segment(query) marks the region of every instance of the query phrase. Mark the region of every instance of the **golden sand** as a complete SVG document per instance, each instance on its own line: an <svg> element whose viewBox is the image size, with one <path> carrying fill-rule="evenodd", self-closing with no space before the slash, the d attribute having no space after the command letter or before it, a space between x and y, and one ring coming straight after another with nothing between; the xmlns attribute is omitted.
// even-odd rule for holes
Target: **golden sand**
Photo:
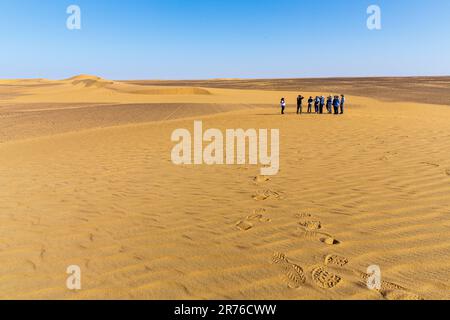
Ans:
<svg viewBox="0 0 450 320"><path fill-rule="evenodd" d="M450 107L400 102L390 103L369 98L349 96L346 115L295 115L291 104L285 116L278 115L278 100L283 95L292 104L298 92L285 92L198 87L150 87L83 76L62 81L36 80L0 80L0 298L49 299L443 299L450 299L450 126ZM202 120L206 128L280 128L280 173L270 178L259 177L259 166L174 166L170 158L172 131L178 128L191 128L194 120ZM80 265L82 272L82 291L70 291L66 287L68 265ZM381 289L373 291L366 288L367 266L380 265L383 280ZM263 198L256 196L264 192L281 196ZM303 92L304 97L316 94Z"/></svg>

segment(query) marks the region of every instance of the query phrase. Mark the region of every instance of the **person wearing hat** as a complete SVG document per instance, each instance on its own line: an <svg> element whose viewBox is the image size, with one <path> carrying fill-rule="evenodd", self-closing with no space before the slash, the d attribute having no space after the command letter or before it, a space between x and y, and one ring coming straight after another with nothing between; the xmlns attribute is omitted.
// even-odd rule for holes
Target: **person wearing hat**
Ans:
<svg viewBox="0 0 450 320"><path fill-rule="evenodd" d="M297 100L297 114L302 114L302 102L304 98L302 95L298 95Z"/></svg>
<svg viewBox="0 0 450 320"><path fill-rule="evenodd" d="M344 105L345 101L345 97L342 93L341 97L340 106L340 114L343 114L344 112Z"/></svg>
<svg viewBox="0 0 450 320"><path fill-rule="evenodd" d="M280 99L282 100L280 102L281 110L281 114L284 114L285 109L286 105L286 102L284 97Z"/></svg>

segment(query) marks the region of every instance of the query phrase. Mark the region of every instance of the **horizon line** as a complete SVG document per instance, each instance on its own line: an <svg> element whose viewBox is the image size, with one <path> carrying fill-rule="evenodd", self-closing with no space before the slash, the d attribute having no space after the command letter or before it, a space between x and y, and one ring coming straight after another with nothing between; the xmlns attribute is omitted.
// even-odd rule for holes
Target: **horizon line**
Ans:
<svg viewBox="0 0 450 320"><path fill-rule="evenodd" d="M450 74L438 75L384 75L366 76L362 75L354 76L317 76L295 77L225 77L203 78L174 78L170 79L154 78L140 78L118 79L113 79L92 74L77 74L77 75L65 78L55 79L53 78L37 77L0 78L1 81L14 80L41 80L58 81L69 80L74 77L83 75L97 77L104 79L123 82L132 81L227 81L225 80L234 81L241 81L276 80L318 80L322 79L326 80L343 79L384 79L389 78L393 79L400 78L449 78Z"/></svg>

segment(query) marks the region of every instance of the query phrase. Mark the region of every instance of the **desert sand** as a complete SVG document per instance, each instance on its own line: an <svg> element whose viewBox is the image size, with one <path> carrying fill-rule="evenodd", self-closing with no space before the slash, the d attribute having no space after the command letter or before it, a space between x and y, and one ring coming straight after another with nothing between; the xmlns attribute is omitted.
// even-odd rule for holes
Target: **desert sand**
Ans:
<svg viewBox="0 0 450 320"><path fill-rule="evenodd" d="M92 76L80 76L64 80L0 80L0 282L0 299L393 299L450 299L450 107L437 101L401 100L408 87L410 98L420 84L389 87L396 99L387 100L373 92L341 92L342 87L308 87L308 92L272 84L237 87L238 79L218 87L216 81L197 83L168 83L111 81ZM259 176L259 166L176 166L171 161L171 133L178 128L192 128L194 120L202 120L206 128L280 128L280 173L268 178ZM294 106L297 93L307 95L348 93L346 115L296 115ZM82 289L74 292L66 288L66 268L76 264L82 269ZM381 290L368 290L366 269L377 264L383 272ZM279 115L278 103L281 96L286 97L289 105L286 116ZM412 79L396 79L400 85Z"/></svg>

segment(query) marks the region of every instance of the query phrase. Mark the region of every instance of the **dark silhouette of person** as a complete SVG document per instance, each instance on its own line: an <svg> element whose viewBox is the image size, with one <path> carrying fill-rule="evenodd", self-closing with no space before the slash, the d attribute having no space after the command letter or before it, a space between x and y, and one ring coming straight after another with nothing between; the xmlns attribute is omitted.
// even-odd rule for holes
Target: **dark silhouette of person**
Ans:
<svg viewBox="0 0 450 320"><path fill-rule="evenodd" d="M340 103L339 96L335 96L333 101L334 113L335 115L339 114L339 109Z"/></svg>
<svg viewBox="0 0 450 320"><path fill-rule="evenodd" d="M331 95L329 96L328 96L326 104L326 107L329 114L333 113L332 112L332 105L333 99Z"/></svg>
<svg viewBox="0 0 450 320"><path fill-rule="evenodd" d="M297 98L297 114L302 114L302 102L304 98L302 95L299 95Z"/></svg>
<svg viewBox="0 0 450 320"><path fill-rule="evenodd" d="M316 115L319 111L319 106L320 100L318 96L317 95L314 102L315 111Z"/></svg>
<svg viewBox="0 0 450 320"><path fill-rule="evenodd" d="M343 95L341 95L340 110L340 114L343 114L344 112L345 96Z"/></svg>
<svg viewBox="0 0 450 320"><path fill-rule="evenodd" d="M319 113L322 114L323 114L324 107L325 103L325 99L324 96L321 96L320 99L320 104Z"/></svg>
<svg viewBox="0 0 450 320"><path fill-rule="evenodd" d="M314 100L313 99L311 95L308 100L308 113L311 113L312 111L312 104Z"/></svg>
<svg viewBox="0 0 450 320"><path fill-rule="evenodd" d="M282 100L280 102L281 110L281 114L285 114L284 113L286 106L286 102L284 97L280 99Z"/></svg>

